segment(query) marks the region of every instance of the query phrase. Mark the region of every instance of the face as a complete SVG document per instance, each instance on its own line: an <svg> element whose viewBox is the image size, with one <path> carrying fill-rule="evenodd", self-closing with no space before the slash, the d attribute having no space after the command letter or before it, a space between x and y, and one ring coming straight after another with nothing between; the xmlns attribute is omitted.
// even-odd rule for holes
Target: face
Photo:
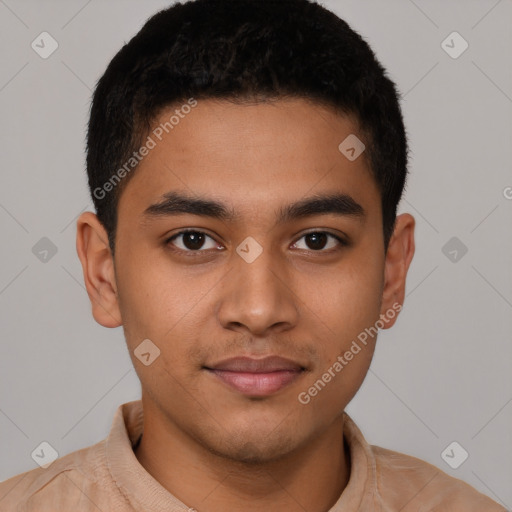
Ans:
<svg viewBox="0 0 512 512"><path fill-rule="evenodd" d="M104 268L103 292L93 291L94 283L87 283L97 321L110 327L122 324L130 353L142 385L144 406L173 429L177 429L210 451L237 461L267 461L287 454L305 445L339 420L344 409L361 385L371 361L376 337L359 337L402 298L406 270L412 257L411 220L407 237L409 252L395 250L398 236L392 240L387 258L384 249L380 195L363 154L351 162L338 148L350 133L359 136L356 125L348 118L298 98L254 105L234 105L228 102L202 101L163 138L141 161L119 200L115 260L110 267L107 252L99 267ZM148 338L151 355L157 346L160 355L146 366L135 355L137 347ZM103 228L90 217L82 220L98 232ZM88 251L79 240L79 253L84 264ZM156 125L169 119L173 110L163 112ZM388 318L381 326L389 327L395 321Z"/></svg>

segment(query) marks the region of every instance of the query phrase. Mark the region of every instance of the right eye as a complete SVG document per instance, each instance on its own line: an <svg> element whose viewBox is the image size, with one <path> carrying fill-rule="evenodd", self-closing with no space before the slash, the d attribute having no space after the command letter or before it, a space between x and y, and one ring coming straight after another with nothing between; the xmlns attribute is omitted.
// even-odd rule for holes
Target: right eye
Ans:
<svg viewBox="0 0 512 512"><path fill-rule="evenodd" d="M219 244L210 236L203 232L195 230L184 230L174 235L166 240L166 244L171 244L178 249L187 252L203 252L210 249L219 249ZM205 248L205 243L210 245Z"/></svg>

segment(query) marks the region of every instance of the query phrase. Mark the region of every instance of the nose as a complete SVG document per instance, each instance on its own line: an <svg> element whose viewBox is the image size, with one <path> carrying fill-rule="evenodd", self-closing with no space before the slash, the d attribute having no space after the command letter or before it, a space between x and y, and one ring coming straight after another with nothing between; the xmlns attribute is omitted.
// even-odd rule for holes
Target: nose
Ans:
<svg viewBox="0 0 512 512"><path fill-rule="evenodd" d="M286 268L286 262L272 255L270 250L264 250L257 259L249 263L236 253L233 254L233 268L223 285L223 289L217 309L218 320L225 329L240 331L248 331L253 336L262 336L291 329L296 325L299 314L296 296L291 276L291 270Z"/></svg>

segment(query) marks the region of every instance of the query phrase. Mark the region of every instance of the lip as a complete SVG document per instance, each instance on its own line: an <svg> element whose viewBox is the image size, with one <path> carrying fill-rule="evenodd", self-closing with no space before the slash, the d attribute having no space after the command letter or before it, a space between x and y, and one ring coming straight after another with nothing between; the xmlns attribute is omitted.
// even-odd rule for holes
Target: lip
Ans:
<svg viewBox="0 0 512 512"><path fill-rule="evenodd" d="M277 356L270 356L263 358L237 357L227 359L209 367L204 367L231 388L245 395L257 397L267 396L275 393L297 380L304 371L304 367L297 363L288 359Z"/></svg>

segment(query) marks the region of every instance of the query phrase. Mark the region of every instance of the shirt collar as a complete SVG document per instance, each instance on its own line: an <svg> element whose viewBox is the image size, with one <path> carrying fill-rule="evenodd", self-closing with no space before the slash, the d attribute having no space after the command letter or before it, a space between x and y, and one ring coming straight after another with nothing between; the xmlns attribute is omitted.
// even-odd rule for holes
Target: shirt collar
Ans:
<svg viewBox="0 0 512 512"><path fill-rule="evenodd" d="M175 497L147 472L137 459L133 451L133 447L141 437L143 428L143 411L141 399L123 404L116 411L109 434L106 440L106 454L108 469L119 490L135 509L147 512L188 512L193 511ZM344 437L350 456L350 475L348 484L338 500L328 512L341 512L347 510L358 510L364 496L376 492L376 465L373 452L360 431L348 414L344 412Z"/></svg>

